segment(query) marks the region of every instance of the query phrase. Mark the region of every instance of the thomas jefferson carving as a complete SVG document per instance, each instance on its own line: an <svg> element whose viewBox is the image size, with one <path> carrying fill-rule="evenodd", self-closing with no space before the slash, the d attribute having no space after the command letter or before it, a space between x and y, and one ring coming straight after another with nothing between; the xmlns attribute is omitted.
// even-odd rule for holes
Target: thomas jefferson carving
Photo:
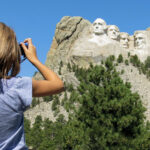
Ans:
<svg viewBox="0 0 150 150"><path fill-rule="evenodd" d="M118 27L115 25L109 25L107 29L107 34L110 39L119 41L119 32L120 32Z"/></svg>

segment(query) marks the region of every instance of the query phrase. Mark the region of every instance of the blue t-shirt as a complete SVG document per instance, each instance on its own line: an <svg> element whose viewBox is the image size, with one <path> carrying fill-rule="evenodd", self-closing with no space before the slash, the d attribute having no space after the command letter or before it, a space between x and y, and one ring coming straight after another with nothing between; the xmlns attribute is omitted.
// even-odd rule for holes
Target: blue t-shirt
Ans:
<svg viewBox="0 0 150 150"><path fill-rule="evenodd" d="M10 79L0 79L0 150L26 150L28 149L25 143L24 128L23 114L27 107L31 104L32 100L32 78L28 77L13 77Z"/></svg>

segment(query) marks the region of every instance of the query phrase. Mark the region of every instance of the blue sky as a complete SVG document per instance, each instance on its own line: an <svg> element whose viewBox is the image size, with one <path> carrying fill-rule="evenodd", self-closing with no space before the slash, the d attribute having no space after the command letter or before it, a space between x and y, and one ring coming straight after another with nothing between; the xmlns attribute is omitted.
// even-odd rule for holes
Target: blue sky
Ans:
<svg viewBox="0 0 150 150"><path fill-rule="evenodd" d="M39 60L43 63L45 63L46 59L47 52L49 51L53 37L55 32L56 24L60 21L63 16L80 16L88 20L92 23L96 18L103 18L107 24L114 24L118 26L121 32L128 32L131 36L135 30L144 30L150 26L150 0L28 0L24 1L18 0L1 0L0 5L0 21L5 23L12 28L13 28L16 33L18 41L19 42L23 41L25 38L32 37L33 42L37 49L37 53ZM22 76L33 76L34 72L38 70L33 66L26 60L21 66L21 71L19 75Z"/></svg>

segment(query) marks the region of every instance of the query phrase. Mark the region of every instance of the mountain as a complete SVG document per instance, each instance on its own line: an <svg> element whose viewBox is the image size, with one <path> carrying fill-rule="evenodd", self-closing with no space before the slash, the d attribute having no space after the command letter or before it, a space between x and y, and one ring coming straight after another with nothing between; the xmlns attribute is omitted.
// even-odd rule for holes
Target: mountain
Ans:
<svg viewBox="0 0 150 150"><path fill-rule="evenodd" d="M142 67L150 54L150 28L143 30L135 31L133 36L125 32L120 32L118 27L115 25L109 25L101 18L97 18L93 23L81 17L76 17L64 16L56 26L55 35L54 35L50 50L48 52L46 61L45 65L50 68L60 76L67 86L71 85L76 89L80 83L77 79L73 71L69 72L69 66L78 65L79 67L88 68L90 63L94 65L102 65L102 62L106 60L106 58L112 55L116 58L116 69L121 72L121 78L126 82L130 82L132 87L133 92L138 92L141 97L143 104L147 109L145 114L147 120L150 120L150 93L149 91L150 87L150 83L148 75L149 68L144 74ZM63 114L67 120L68 115L67 111L60 104L65 95L70 96L70 92L67 91L57 95L51 97L47 97L48 101L44 98L38 98L34 99L34 103L36 100L36 106L31 108L25 112L25 116L33 123L37 115L41 115L43 119L44 118L48 118L54 122L59 114ZM37 72L34 77L34 78L38 80L43 78L39 72ZM119 56L123 58L123 61L117 63L117 57L119 60ZM54 101L56 101L59 106L56 110L55 107ZM135 64L132 58L139 61Z"/></svg>

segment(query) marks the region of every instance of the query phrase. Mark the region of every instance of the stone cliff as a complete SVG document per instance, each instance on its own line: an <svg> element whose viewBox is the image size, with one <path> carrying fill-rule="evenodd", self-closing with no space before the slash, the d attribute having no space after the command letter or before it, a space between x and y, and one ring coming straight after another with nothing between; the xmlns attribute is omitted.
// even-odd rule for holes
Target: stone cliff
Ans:
<svg viewBox="0 0 150 150"><path fill-rule="evenodd" d="M68 64L76 64L82 67L87 67L91 61L94 64L101 64L101 61L106 59L108 56L113 55L116 57L118 57L120 53L126 60L130 52L130 55L137 55L143 63L150 54L150 28L148 28L144 31L135 31L133 36L125 32L120 32L118 27L114 25L107 25L103 19L99 18L92 23L86 20L81 17L74 17L64 16L61 20L56 26L55 35L54 35L50 50L48 51L47 58L45 64L55 72L68 84L72 83L76 88L80 82L75 77L73 72L68 72L67 67ZM147 119L150 120L150 101L149 103L150 95L150 82L145 75L140 74L138 69L131 65L126 65L122 63L118 65L117 69L120 70L124 69L124 74L121 75L122 79L125 81L131 82L132 90L139 93L142 99L143 104L147 108L146 115ZM40 115L44 118L48 118L54 121L56 118L51 110L52 101L47 103L43 101L41 97L40 104L26 111L25 116L33 122L36 116ZM64 108L60 105L60 113L64 114L67 120L67 113ZM37 79L41 79L42 77L38 72L34 77ZM65 93L62 93L59 98L62 99Z"/></svg>

